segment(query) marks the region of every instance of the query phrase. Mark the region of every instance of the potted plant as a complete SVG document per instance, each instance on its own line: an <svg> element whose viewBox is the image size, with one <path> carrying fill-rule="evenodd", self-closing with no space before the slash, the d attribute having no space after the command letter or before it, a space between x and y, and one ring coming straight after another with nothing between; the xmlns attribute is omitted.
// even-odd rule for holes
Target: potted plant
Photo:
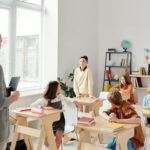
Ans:
<svg viewBox="0 0 150 150"><path fill-rule="evenodd" d="M59 83L61 88L64 93L65 96L67 97L71 97L71 98L75 97L75 93L74 92L73 87L69 87L66 82L63 82L63 78L62 80L59 76L57 79L57 80ZM73 82L74 74L74 69L73 72L69 74L68 79L70 79L71 82Z"/></svg>

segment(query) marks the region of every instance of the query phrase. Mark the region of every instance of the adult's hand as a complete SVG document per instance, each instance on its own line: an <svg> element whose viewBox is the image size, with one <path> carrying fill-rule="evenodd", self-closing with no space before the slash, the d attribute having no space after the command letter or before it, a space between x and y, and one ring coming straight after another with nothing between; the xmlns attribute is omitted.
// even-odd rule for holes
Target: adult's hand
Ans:
<svg viewBox="0 0 150 150"><path fill-rule="evenodd" d="M82 97L81 96L80 94L75 96L78 98Z"/></svg>
<svg viewBox="0 0 150 150"><path fill-rule="evenodd" d="M20 92L18 91L14 91L16 92L12 92L14 93L10 96L9 97L10 103L12 103L18 100L19 96L20 96Z"/></svg>

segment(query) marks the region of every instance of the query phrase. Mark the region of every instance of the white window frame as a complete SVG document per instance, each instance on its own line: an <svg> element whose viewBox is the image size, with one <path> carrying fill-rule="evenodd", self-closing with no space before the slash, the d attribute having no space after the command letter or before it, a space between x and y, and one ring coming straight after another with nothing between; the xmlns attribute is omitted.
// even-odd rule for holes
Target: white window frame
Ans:
<svg viewBox="0 0 150 150"><path fill-rule="evenodd" d="M43 45L43 26L44 26L42 22L44 13L42 12L43 8L43 0L40 1L42 1L41 5L31 4L32 3L23 2L15 0L11 0L13 1L8 2L10 1L2 2L0 0L0 8L5 9L9 11L9 23L8 27L9 32L8 37L8 49L9 53L8 60L9 58L8 71L9 69L8 75L8 79L9 81L11 77L14 76L15 70L15 66L16 48L16 30L17 14L16 12L18 7L20 7L37 11L41 11L41 36L39 50L39 58L40 56L39 63L39 72L40 86L25 88L26 89L21 89L21 92L25 92L21 95L28 95L28 92L26 91L29 91L29 95L33 95L30 93L42 93L39 91L43 91L43 81L44 83L43 77L43 73L42 69L43 63L43 55L42 51ZM25 93L27 94L24 94Z"/></svg>

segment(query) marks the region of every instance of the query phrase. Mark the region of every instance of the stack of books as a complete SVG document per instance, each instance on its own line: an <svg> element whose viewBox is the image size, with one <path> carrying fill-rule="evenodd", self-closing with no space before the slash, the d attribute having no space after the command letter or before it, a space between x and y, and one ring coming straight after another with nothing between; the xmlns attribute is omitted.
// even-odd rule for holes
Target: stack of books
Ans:
<svg viewBox="0 0 150 150"><path fill-rule="evenodd" d="M78 124L84 125L88 125L88 126L92 125L95 121L94 118L86 117L81 117L80 119L79 117Z"/></svg>
<svg viewBox="0 0 150 150"><path fill-rule="evenodd" d="M109 123L100 128L101 131L111 132L115 132L120 130L123 129L124 125L123 124L113 123Z"/></svg>

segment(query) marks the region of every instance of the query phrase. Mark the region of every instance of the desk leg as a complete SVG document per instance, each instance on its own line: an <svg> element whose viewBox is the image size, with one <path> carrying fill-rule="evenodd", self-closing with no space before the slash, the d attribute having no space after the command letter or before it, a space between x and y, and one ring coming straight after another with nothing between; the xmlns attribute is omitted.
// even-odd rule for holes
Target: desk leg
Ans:
<svg viewBox="0 0 150 150"><path fill-rule="evenodd" d="M33 146L31 139L32 138L28 135L23 134L24 139L27 149L28 150L33 150L34 149ZM27 121L25 117L22 117L21 120L21 124L19 125L22 125L26 127L28 127L28 125Z"/></svg>
<svg viewBox="0 0 150 150"><path fill-rule="evenodd" d="M18 117L17 120L17 121L14 134L13 137L12 143L10 149L11 150L15 150L16 144L16 142L18 138L18 134L17 129L20 124L21 120L22 117Z"/></svg>
<svg viewBox="0 0 150 150"><path fill-rule="evenodd" d="M46 119L44 118L40 119L42 120L42 125L44 129L45 136L47 136L49 146L51 150L57 150L57 148L54 135L53 132L52 126L52 122L48 121L46 117Z"/></svg>
<svg viewBox="0 0 150 150"><path fill-rule="evenodd" d="M103 135L99 133L98 134L99 143L102 144L103 142Z"/></svg>
<svg viewBox="0 0 150 150"><path fill-rule="evenodd" d="M127 145L128 140L132 137L134 136L134 128L127 130L120 133L116 138L116 150L128 150Z"/></svg>
<svg viewBox="0 0 150 150"><path fill-rule="evenodd" d="M99 105L95 103L92 107L93 113L93 117L95 117L99 116ZM98 106L97 107L97 105L98 105Z"/></svg>
<svg viewBox="0 0 150 150"><path fill-rule="evenodd" d="M37 150L41 150L42 146L42 144L44 136L44 128L43 125L41 130L39 139L38 144Z"/></svg>
<svg viewBox="0 0 150 150"><path fill-rule="evenodd" d="M79 141L77 150L81 150L82 141L83 142L91 143L90 139L90 135L88 131L81 131L80 134L80 140Z"/></svg>
<svg viewBox="0 0 150 150"><path fill-rule="evenodd" d="M16 142L18 138L18 128L20 125L24 126L28 126L27 122L25 117L17 117L17 122L14 135L13 138L10 150L15 150ZM26 135L23 134L24 140L26 144L27 150L33 150L33 147L32 142L30 136Z"/></svg>

